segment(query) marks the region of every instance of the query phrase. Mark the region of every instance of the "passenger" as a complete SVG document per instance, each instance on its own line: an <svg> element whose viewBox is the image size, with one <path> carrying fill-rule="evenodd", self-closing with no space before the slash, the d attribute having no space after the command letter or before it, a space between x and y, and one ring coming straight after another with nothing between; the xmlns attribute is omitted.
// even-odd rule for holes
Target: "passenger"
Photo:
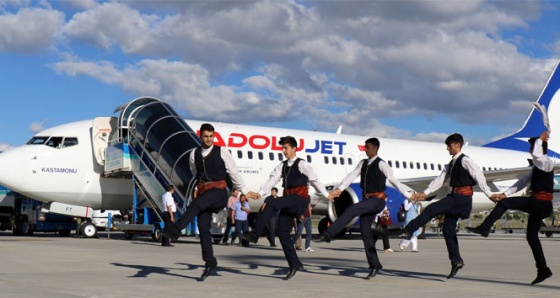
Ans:
<svg viewBox="0 0 560 298"><path fill-rule="evenodd" d="M296 245L296 250L301 250L301 242L298 247L297 243L302 241L300 241L304 226L306 231L305 252L313 253L315 251L311 248L312 226L312 218L311 220L312 213L312 209L310 204L308 204L308 207L300 219L297 220L297 230L295 235L293 239L293 244Z"/></svg>
<svg viewBox="0 0 560 298"><path fill-rule="evenodd" d="M165 228L166 227L171 225L175 222L174 215L176 211L176 204L173 198L173 194L175 190L173 185L167 185L167 191L162 197L162 205L164 206L163 219ZM168 237L162 236L162 246L167 247L171 247L175 246L170 243L170 239Z"/></svg>
<svg viewBox="0 0 560 298"><path fill-rule="evenodd" d="M385 207L381 212L376 215L376 220L381 226L381 228L383 232L379 235L378 235L374 233L373 236L374 246L377 241L380 235L382 237L383 245L383 249L385 253L393 253L394 251L390 248L390 244L388 234L388 225L390 225L391 217L390 219L390 214L386 204L387 202L387 196L385 199Z"/></svg>
<svg viewBox="0 0 560 298"><path fill-rule="evenodd" d="M418 216L420 213L421 208L421 204L419 201L415 201L405 200L403 204L404 204L404 209L406 212L406 218L404 224L405 226ZM402 251L406 248L412 243L412 252L419 252L418 247L418 240L419 230L415 231L410 239L402 239L399 245L400 250Z"/></svg>
<svg viewBox="0 0 560 298"><path fill-rule="evenodd" d="M451 191L447 196L428 206L421 212L419 216L406 225L403 230L410 239L416 230L427 224L433 218L439 215L444 215L443 229L443 233L452 267L450 272L447 278L449 279L455 276L460 269L464 267L464 262L460 255L456 227L459 218L465 219L469 217L472 209L472 197L473 193L472 186L478 184L479 188L489 197L493 196L486 182L484 175L479 166L475 164L473 160L461 152L463 141L462 135L456 133L447 137L445 143L452 158L451 162L445 166L440 175L434 179L422 193L417 193L410 199L420 201L425 200L426 196L442 187L445 181L449 180Z"/></svg>
<svg viewBox="0 0 560 298"><path fill-rule="evenodd" d="M530 283L533 285L541 282L553 275L547 264L538 234L543 219L549 217L553 209L552 205L554 182L554 162L551 158L547 156L547 143L549 136L548 132L544 131L540 136L529 139L530 147L533 163L532 171L522 178L501 194L496 194L492 196L492 200L498 202L494 209L478 227L470 228L466 228L470 231L488 237L493 224L509 209L514 209L523 211L529 214L526 236L527 241L532 251L536 263L537 271L537 277ZM531 196L525 197L508 197L526 187L530 181Z"/></svg>
<svg viewBox="0 0 560 298"><path fill-rule="evenodd" d="M354 170L346 175L342 180L339 186L330 193L328 199L332 201L336 198L354 181L356 177L360 176L360 186L362 189L362 200L346 209L339 218L332 223L329 228L320 235L316 242L330 242L334 236L341 232L353 218L360 215L360 229L365 252L369 267L369 272L365 279L372 279L383 267L380 262L376 251L375 244L378 237L373 235L371 228L377 214L385 210L387 194L385 193L387 180L404 195L408 198L411 197L412 189L400 182L393 175L392 170L388 164L378 156L378 151L380 147L380 141L376 138L370 138L365 141L365 151L367 158L360 161Z"/></svg>
<svg viewBox="0 0 560 298"><path fill-rule="evenodd" d="M284 253L289 265L289 273L283 278L287 280L294 276L296 272L304 268L297 255L290 234L294 218L300 218L308 206L310 200L309 195L309 184L314 187L317 192L326 197L328 193L324 185L319 181L316 173L308 162L296 156L297 146L297 140L291 136L281 137L279 143L282 147L282 151L286 158L286 160L280 163L272 172L269 179L261 188L259 193L251 192L247 194L247 198L259 199L277 183L281 180L284 188L284 196L278 198L271 203L267 204L257 221L255 226L255 230L250 232L244 237L252 243L257 243L258 239L272 216L279 210L278 230L279 238Z"/></svg>
<svg viewBox="0 0 560 298"><path fill-rule="evenodd" d="M200 279L204 280L217 268L217 261L213 254L211 229L212 214L222 210L227 206L228 197L226 180L228 176L231 180L235 188L239 188L245 192L245 186L243 180L231 155L227 148L214 145L214 127L207 123L201 125L200 130L200 137L202 141L202 146L192 151L190 155L189 164L191 171L198 182L197 186L198 194L185 213L175 224L167 226L163 232L164 235L171 238L178 238L180 230L184 229L197 215L200 235L200 242L202 250L202 257L205 262L205 268Z"/></svg>
<svg viewBox="0 0 560 298"><path fill-rule="evenodd" d="M232 236L231 244L233 245L235 241L236 237L246 234L249 232L248 216L250 212L250 207L246 196L242 194L240 197L239 201L234 204L232 213L231 218L232 218L232 222L235 226L235 232ZM248 247L249 245L247 241L240 239L240 244L243 244L243 246Z"/></svg>
<svg viewBox="0 0 560 298"><path fill-rule="evenodd" d="M234 188L231 196L229 197L227 205L227 212L226 227L222 241L222 245L228 245L229 235L231 234L232 230L233 223L232 222L232 215L233 207L239 200L239 190L235 188ZM233 240L232 243L233 245Z"/></svg>
<svg viewBox="0 0 560 298"><path fill-rule="evenodd" d="M278 211L271 217L266 227L267 233L267 238L271 247L276 247L275 241L276 235L276 227L277 225L280 212ZM265 198L263 205L261 207L260 212L262 212L268 203L270 203L274 200L278 198L278 190L275 186L271 190L271 195Z"/></svg>

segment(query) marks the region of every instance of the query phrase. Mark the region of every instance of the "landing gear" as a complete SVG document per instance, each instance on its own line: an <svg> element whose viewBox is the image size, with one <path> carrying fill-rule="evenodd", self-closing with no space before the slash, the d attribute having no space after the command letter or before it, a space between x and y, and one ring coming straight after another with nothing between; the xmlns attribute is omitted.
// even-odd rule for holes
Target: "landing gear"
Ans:
<svg viewBox="0 0 560 298"><path fill-rule="evenodd" d="M162 230L160 225L159 224L155 224L154 228L151 235L153 240L156 242L161 242L162 235L161 234Z"/></svg>

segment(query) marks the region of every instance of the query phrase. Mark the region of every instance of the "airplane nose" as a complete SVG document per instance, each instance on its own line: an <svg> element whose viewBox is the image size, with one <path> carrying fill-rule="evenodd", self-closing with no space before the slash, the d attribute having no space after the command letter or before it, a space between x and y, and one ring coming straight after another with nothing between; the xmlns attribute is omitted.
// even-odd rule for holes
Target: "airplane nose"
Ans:
<svg viewBox="0 0 560 298"><path fill-rule="evenodd" d="M0 153L0 185L4 186L12 190L17 191L21 188L23 180L23 175L24 165L27 163L24 159L24 148L14 148L14 149Z"/></svg>

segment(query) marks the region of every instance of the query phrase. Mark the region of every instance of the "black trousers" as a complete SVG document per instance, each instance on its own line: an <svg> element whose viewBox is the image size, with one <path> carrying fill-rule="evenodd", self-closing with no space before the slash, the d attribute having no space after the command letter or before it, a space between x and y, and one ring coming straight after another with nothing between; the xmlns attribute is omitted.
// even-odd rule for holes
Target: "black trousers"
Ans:
<svg viewBox="0 0 560 298"><path fill-rule="evenodd" d="M172 225L170 213L166 211L167 212L163 212L163 221L165 226ZM170 244L170 239L162 236L161 238L162 242L162 246L165 246Z"/></svg>
<svg viewBox="0 0 560 298"><path fill-rule="evenodd" d="M267 237L268 240L270 245L275 245L276 232L276 228L278 221L278 217L276 216L272 216L269 221L266 227L266 228L268 232Z"/></svg>
<svg viewBox="0 0 560 298"><path fill-rule="evenodd" d="M361 235L364 246L366 257L370 268L383 268L379 260L375 246L378 236L372 234L371 227L377 214L385 208L385 200L377 198L368 198L361 201L348 207L338 219L333 222L328 229L324 232L328 237L332 238L343 230L352 219L357 216L360 216L360 227Z"/></svg>
<svg viewBox="0 0 560 298"><path fill-rule="evenodd" d="M542 270L547 268L547 265L540 240L539 240L538 235L541 225L543 219L549 217L552 211L552 203L549 201L544 201L536 199L533 197L510 197L501 200L483 222L480 227L489 232L495 221L499 220L508 209L513 209L523 211L529 214L526 237L528 243L532 251L536 264L537 269Z"/></svg>
<svg viewBox="0 0 560 298"><path fill-rule="evenodd" d="M199 237L202 250L202 257L205 262L205 265L217 265L217 261L213 254L212 239L211 230L212 214L222 210L227 206L228 195L226 189L218 189L214 188L205 192L192 201L187 210L179 219L175 224L175 227L180 230L184 229L194 218L196 216L198 216Z"/></svg>
<svg viewBox="0 0 560 298"><path fill-rule="evenodd" d="M454 193L450 193L444 198L428 206L413 220L406 226L406 230L415 231L427 224L431 219L443 214L445 217L443 224L443 233L447 248L449 257L452 263L459 262L464 262L460 255L458 241L456 231L457 222L460 218L465 219L470 217L470 213L472 209L472 196L468 196Z"/></svg>
<svg viewBox="0 0 560 298"><path fill-rule="evenodd" d="M255 232L257 235L261 235L272 217L280 210L280 214L278 220L278 236L283 249L283 251L290 268L297 268L302 265L298 257L290 236L293 225L293 218L299 218L304 213L309 203L309 198L304 198L297 195L286 195L288 196L279 197L266 205L257 220L255 227Z"/></svg>

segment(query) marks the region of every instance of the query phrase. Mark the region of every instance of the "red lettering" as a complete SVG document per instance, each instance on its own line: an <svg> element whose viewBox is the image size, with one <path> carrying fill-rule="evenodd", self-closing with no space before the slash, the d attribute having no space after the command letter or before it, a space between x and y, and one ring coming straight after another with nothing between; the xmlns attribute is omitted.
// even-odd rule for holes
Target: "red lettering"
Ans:
<svg viewBox="0 0 560 298"><path fill-rule="evenodd" d="M270 142L270 141L266 136L260 135L254 135L249 138L249 144L252 148L257 149L265 149L269 146ZM257 144L256 140L263 140L264 142L264 144Z"/></svg>
<svg viewBox="0 0 560 298"><path fill-rule="evenodd" d="M358 145L358 149L361 151L365 151L365 146L363 145Z"/></svg>
<svg viewBox="0 0 560 298"><path fill-rule="evenodd" d="M247 138L245 135L237 133L231 133L228 140L228 147L234 148L238 148L242 147L247 144ZM238 140L234 139L237 138L238 138Z"/></svg>
<svg viewBox="0 0 560 298"><path fill-rule="evenodd" d="M304 139L300 139L300 144L298 148L297 147L297 151L299 151L303 150L305 146L304 145Z"/></svg>
<svg viewBox="0 0 560 298"><path fill-rule="evenodd" d="M282 150L282 148L278 143L278 141L276 137L274 135L272 138L271 150L275 150L280 151Z"/></svg>

